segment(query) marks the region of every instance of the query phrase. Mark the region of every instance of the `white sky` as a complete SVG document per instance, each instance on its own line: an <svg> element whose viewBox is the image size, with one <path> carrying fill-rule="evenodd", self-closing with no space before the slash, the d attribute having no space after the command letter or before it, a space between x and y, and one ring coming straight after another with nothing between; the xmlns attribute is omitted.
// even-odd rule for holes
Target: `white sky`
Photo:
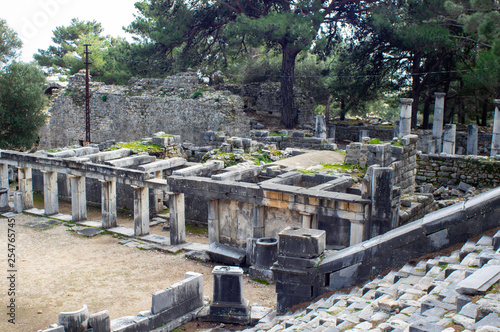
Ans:
<svg viewBox="0 0 500 332"><path fill-rule="evenodd" d="M23 46L21 56L18 60L26 62L34 61L32 55L40 49L47 49L52 43L53 30L59 26L69 26L72 18L88 21L95 20L103 25L103 35L120 36L131 36L123 31L122 27L127 26L134 20L133 14L137 13L134 4L137 0L40 0L1 0L0 11L0 18L6 20L9 27L16 31L23 42Z"/></svg>

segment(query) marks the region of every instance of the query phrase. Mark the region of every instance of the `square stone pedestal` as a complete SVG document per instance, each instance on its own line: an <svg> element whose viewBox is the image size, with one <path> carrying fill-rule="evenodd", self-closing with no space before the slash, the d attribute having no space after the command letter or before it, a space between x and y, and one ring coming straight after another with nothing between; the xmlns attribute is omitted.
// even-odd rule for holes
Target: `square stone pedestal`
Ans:
<svg viewBox="0 0 500 332"><path fill-rule="evenodd" d="M242 285L243 281L243 271L240 267L216 266L212 272L214 278L213 295L213 302L210 306L209 316L205 319L225 323L233 323L245 325L250 324L250 312L249 301L243 298L243 289Z"/></svg>

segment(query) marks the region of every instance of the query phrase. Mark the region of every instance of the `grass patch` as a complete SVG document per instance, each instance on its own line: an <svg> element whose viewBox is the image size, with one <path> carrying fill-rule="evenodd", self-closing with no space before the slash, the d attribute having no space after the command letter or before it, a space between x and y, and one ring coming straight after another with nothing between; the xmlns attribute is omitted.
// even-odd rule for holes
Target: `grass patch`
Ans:
<svg viewBox="0 0 500 332"><path fill-rule="evenodd" d="M270 285L270 283L268 281L260 279L254 278L256 279L251 279L251 280L264 285Z"/></svg>
<svg viewBox="0 0 500 332"><path fill-rule="evenodd" d="M186 230L191 233L198 234L200 234L199 235L208 233L208 227L202 226L203 225L191 224L186 224Z"/></svg>
<svg viewBox="0 0 500 332"><path fill-rule="evenodd" d="M116 150L124 148L130 149L133 153L140 153L145 152L149 153L156 152L160 152L164 151L164 147L158 145L152 144L144 144L140 141L130 141L132 142L120 143L116 144L109 148L108 150Z"/></svg>
<svg viewBox="0 0 500 332"><path fill-rule="evenodd" d="M381 144L383 143L379 140L381 139L376 138L374 139L370 139L369 144Z"/></svg>

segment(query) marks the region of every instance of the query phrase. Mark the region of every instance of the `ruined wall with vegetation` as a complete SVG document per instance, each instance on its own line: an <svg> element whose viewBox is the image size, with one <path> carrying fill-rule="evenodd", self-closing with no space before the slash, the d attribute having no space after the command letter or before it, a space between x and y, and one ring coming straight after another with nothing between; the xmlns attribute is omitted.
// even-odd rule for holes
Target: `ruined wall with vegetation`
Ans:
<svg viewBox="0 0 500 332"><path fill-rule="evenodd" d="M126 86L114 86L92 83L90 104L91 112L91 142L102 142L108 140L125 141L138 140L159 131L180 135L184 141L196 141L201 139L201 132L209 130L223 131L236 135L249 135L250 119L243 110L243 102L241 97L233 94L226 90L217 90L200 84L196 73L184 73L164 79L132 79ZM40 148L45 149L73 145L85 138L85 86L84 75L78 74L70 78L68 87L60 92L49 109L50 119L40 134Z"/></svg>

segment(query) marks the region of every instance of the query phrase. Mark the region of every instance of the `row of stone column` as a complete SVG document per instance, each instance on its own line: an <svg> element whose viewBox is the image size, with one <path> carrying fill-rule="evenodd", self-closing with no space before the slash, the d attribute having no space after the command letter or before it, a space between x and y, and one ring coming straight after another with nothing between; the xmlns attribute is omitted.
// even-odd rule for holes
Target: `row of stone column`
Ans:
<svg viewBox="0 0 500 332"><path fill-rule="evenodd" d="M149 188L133 186L134 194L134 236L148 235L150 218L149 211ZM116 182L110 181L101 181L102 228L109 229L117 226ZM171 244L180 244L185 243L184 194L171 194L170 199ZM86 180L84 176L68 175L71 185L72 221L76 222L87 220ZM50 216L58 214L59 210L57 172L47 171L42 171L44 187L44 203L45 215ZM20 212L34 208L33 201L32 168L18 167L19 188L22 196ZM8 164L0 164L0 180L2 188L7 188L7 193L1 195L0 207L8 208L9 191Z"/></svg>
<svg viewBox="0 0 500 332"><path fill-rule="evenodd" d="M452 124L444 124L444 106L446 94L441 92L435 92L435 103L433 121L433 128L432 133L433 145L430 153L439 153L443 152L447 154L455 154L456 140L456 125ZM399 133L398 137L402 137L411 134L411 105L414 99L406 98L401 98L401 107L399 129ZM491 157L500 154L500 99L494 100L495 105L495 109L492 140L491 151ZM477 125L469 125L467 133L467 155L477 155L478 133L478 129Z"/></svg>

